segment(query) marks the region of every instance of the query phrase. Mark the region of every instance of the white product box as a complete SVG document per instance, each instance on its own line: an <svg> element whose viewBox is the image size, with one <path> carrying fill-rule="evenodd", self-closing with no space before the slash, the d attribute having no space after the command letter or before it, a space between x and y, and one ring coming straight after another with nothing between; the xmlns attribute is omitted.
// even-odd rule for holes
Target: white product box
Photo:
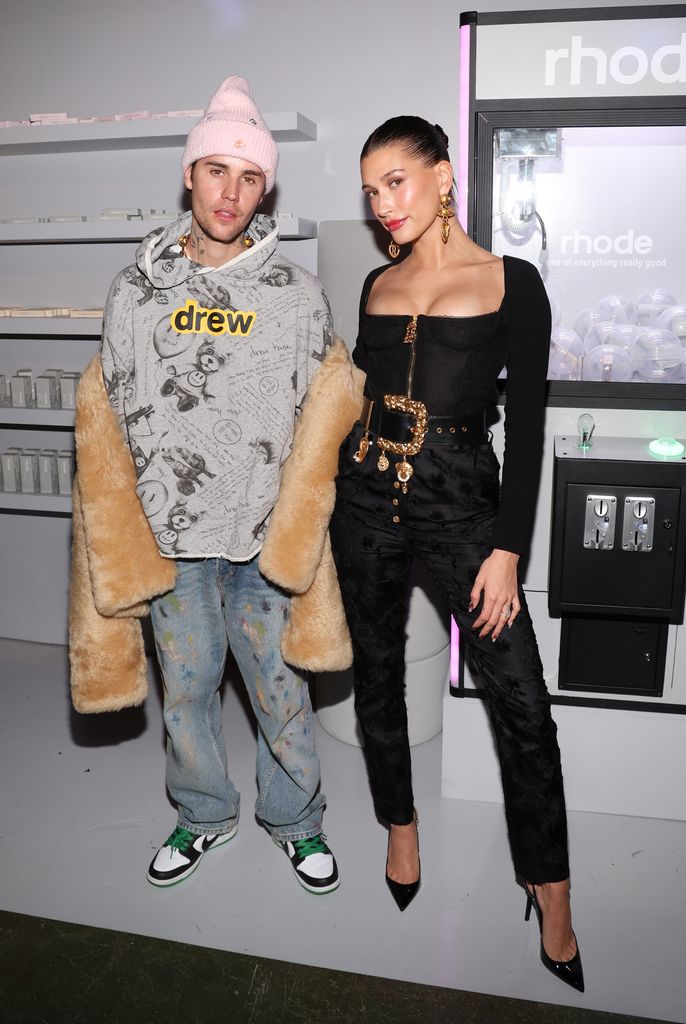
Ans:
<svg viewBox="0 0 686 1024"><path fill-rule="evenodd" d="M11 405L16 408L26 408L31 406L32 402L32 393L31 380L24 376L17 376L11 378L10 382L11 396Z"/></svg>
<svg viewBox="0 0 686 1024"><path fill-rule="evenodd" d="M3 490L7 492L17 492L20 487L20 477L19 456L16 451L7 450L0 455L0 460L2 465L3 485Z"/></svg>
<svg viewBox="0 0 686 1024"><path fill-rule="evenodd" d="M63 372L64 372L62 368L49 368L44 370L42 376L54 378L56 389L56 402L58 408L61 404L61 377Z"/></svg>
<svg viewBox="0 0 686 1024"><path fill-rule="evenodd" d="M57 455L58 491L59 495L70 495L72 488L74 457L74 453L69 450L60 450Z"/></svg>
<svg viewBox="0 0 686 1024"><path fill-rule="evenodd" d="M141 216L143 211L142 208L106 208L101 211L100 218L103 219L125 219L128 217Z"/></svg>
<svg viewBox="0 0 686 1024"><path fill-rule="evenodd" d="M8 388L7 377L5 373L0 373L0 405L8 404L7 403L9 400L9 393Z"/></svg>
<svg viewBox="0 0 686 1024"><path fill-rule="evenodd" d="M33 370L30 368L22 368L15 371L15 375L19 377L25 377L30 380L31 384L31 397L32 403L35 403L35 387L33 375Z"/></svg>
<svg viewBox="0 0 686 1024"><path fill-rule="evenodd" d="M58 492L57 449L45 449L40 452L38 459L39 473L39 489L41 494L54 494Z"/></svg>
<svg viewBox="0 0 686 1024"><path fill-rule="evenodd" d="M76 391L80 378L80 373L64 372L60 379L61 408L66 409L75 409Z"/></svg>
<svg viewBox="0 0 686 1024"><path fill-rule="evenodd" d="M40 409L50 409L58 407L57 380L54 376L43 375L37 377L35 382L36 392L36 406Z"/></svg>
<svg viewBox="0 0 686 1024"><path fill-rule="evenodd" d="M25 449L19 457L20 469L20 480L22 493L39 493L38 449Z"/></svg>
<svg viewBox="0 0 686 1024"><path fill-rule="evenodd" d="M150 119L150 112L146 110L141 111L127 112L115 115L115 121L121 121L145 119Z"/></svg>

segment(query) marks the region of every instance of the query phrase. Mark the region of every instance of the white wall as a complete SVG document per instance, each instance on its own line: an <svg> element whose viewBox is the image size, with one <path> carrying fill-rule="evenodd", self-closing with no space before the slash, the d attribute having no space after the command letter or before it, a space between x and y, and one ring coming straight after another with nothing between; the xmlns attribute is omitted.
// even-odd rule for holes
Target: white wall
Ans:
<svg viewBox="0 0 686 1024"><path fill-rule="evenodd" d="M279 206L317 220L357 219L364 209L359 188L357 157L367 135L383 120L398 113L417 113L441 124L453 140L457 136L458 32L460 11L480 6L469 2L397 0L392 4L379 0L133 0L3 0L0 39L0 119L18 119L34 112L65 111L77 116L144 109L155 111L204 107L221 79L236 72L249 78L258 104L266 111L298 109L318 123L318 143L282 147ZM598 6L584 0L539 2L503 0L486 4L488 11ZM38 192L50 182L34 182ZM623 6L609 0L603 6Z"/></svg>
<svg viewBox="0 0 686 1024"><path fill-rule="evenodd" d="M358 155L367 134L386 118L401 113L417 113L441 124L453 140L457 138L459 14L472 3L360 0L154 0L3 0L0 24L0 119L22 119L33 113L65 111L76 116L143 110L203 109L222 78L239 72L250 80L256 100L265 113L297 109L318 123L318 142L281 145L276 207L318 221L357 221L367 215L359 188ZM178 153L163 149L0 159L0 217L96 212L104 206L179 206L182 189ZM91 246L17 246L0 253L0 304L100 306L114 273L131 260L134 244ZM16 615L8 626L0 617L0 635L20 635L57 643L64 639L69 523L63 520L32 551L36 569L58 575L65 603L43 590L34 597L33 616L18 616L26 632L17 634ZM346 288L334 287L336 261L324 279L333 281L335 326L352 342L358 289L366 268L359 264L359 283L351 273ZM16 517L0 516L3 548L19 561ZM316 265L316 242L287 242L287 253L312 268ZM567 7L565 0L540 4L504 0L489 3L488 10ZM56 363L35 358L36 370ZM58 365L67 365L68 353L60 349ZM18 532L29 538L30 517ZM1 444L20 443L5 432ZM344 321L336 308L352 310ZM44 523L36 529L36 539L46 532ZM356 247L347 259L360 257ZM576 6L595 6L582 0Z"/></svg>

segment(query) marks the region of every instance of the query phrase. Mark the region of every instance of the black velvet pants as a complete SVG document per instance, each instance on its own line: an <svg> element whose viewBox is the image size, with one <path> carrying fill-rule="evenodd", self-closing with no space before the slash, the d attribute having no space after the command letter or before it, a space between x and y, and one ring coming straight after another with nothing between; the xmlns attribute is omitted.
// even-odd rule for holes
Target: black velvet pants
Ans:
<svg viewBox="0 0 686 1024"><path fill-rule="evenodd" d="M419 557L445 595L481 681L500 760L508 832L516 872L529 882L561 881L569 876L566 817L559 749L531 619L520 587L521 613L494 643L471 629L481 606L468 613L469 595L481 563L491 550L491 538L499 494L499 464L490 445L427 445L411 461L415 472L404 495L395 475L396 456L385 473L376 466L379 450L373 444L361 466L352 459L364 430L358 423L341 445L337 482L337 500L331 524L332 547L353 644L355 705L364 740L364 748L375 809L380 818L398 825L413 821L413 798L404 686L404 662L408 577L413 557Z"/></svg>

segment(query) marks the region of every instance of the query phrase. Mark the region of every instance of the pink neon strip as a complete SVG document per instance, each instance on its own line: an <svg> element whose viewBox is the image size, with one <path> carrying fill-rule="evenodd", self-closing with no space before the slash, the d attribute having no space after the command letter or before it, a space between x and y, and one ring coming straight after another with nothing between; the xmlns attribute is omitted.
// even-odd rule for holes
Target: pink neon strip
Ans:
<svg viewBox="0 0 686 1024"><path fill-rule="evenodd" d="M459 681L459 666L460 636L459 629L455 621L451 615L450 659L450 679L451 685L456 686Z"/></svg>
<svg viewBox="0 0 686 1024"><path fill-rule="evenodd" d="M458 219L463 229L467 232L468 212L468 178L469 156L470 96L470 25L466 24L460 27L460 61L459 84L459 142L458 165Z"/></svg>

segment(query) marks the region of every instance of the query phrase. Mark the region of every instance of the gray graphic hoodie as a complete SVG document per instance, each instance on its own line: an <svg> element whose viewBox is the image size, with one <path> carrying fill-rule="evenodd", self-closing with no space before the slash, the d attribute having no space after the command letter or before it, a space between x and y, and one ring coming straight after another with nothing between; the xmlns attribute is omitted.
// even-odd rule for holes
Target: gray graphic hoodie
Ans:
<svg viewBox="0 0 686 1024"><path fill-rule="evenodd" d="M151 232L138 247L135 264L122 271L112 283L105 311L102 350L103 373L110 403L117 413L131 449L138 477L137 492L163 555L173 558L219 557L246 562L258 552L278 492L280 468L291 449L295 419L309 383L333 338L329 305L318 279L277 252L277 224L264 214L255 216L249 230L255 244L218 269L198 265L184 256L177 240L190 230L190 212L172 224Z"/></svg>

